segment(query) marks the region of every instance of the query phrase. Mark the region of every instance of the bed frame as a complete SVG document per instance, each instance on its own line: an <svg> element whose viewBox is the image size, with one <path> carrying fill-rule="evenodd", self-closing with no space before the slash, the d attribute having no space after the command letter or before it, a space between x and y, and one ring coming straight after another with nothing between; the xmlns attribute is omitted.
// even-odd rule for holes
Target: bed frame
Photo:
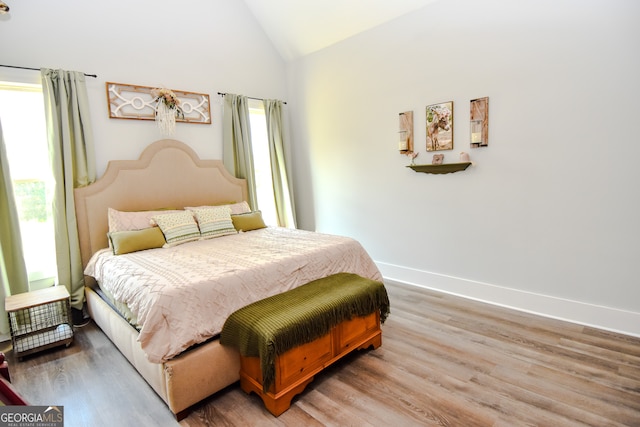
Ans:
<svg viewBox="0 0 640 427"><path fill-rule="evenodd" d="M247 200L247 181L233 177L219 160L201 160L193 150L185 144L176 140L166 139L152 143L144 150L138 160L124 160L110 161L103 177L88 186L76 189L74 193L79 237L83 266L87 264L93 253L107 246L108 217L107 212L109 207L123 211L136 211L231 203ZM148 383L165 402L179 421L188 414L191 406L239 380L240 363L238 353L234 350L220 345L218 340L213 340L189 350L162 364L150 363L137 340L138 332L94 291L95 280L87 275L85 293L89 315Z"/></svg>

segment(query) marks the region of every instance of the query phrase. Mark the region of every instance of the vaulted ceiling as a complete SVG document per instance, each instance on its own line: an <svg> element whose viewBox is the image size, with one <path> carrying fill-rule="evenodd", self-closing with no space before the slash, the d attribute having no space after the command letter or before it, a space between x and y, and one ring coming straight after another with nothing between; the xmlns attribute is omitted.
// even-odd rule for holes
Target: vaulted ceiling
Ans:
<svg viewBox="0 0 640 427"><path fill-rule="evenodd" d="M244 0L247 5L263 28L265 32L281 55L287 61L296 59L326 47L425 6L437 0Z"/></svg>

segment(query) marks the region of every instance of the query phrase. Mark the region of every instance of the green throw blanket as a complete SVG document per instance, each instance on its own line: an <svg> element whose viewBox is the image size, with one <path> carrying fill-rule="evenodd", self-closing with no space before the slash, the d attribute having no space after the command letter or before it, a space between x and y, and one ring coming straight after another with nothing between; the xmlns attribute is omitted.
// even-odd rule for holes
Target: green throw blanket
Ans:
<svg viewBox="0 0 640 427"><path fill-rule="evenodd" d="M389 299L383 283L348 273L340 273L319 279L286 292L261 300L242 308L231 314L226 321L220 336L220 344L235 347L244 357L260 357L263 380L263 389L266 393L275 379L275 358L290 349L315 340L327 334L333 327L346 320L356 317L365 316L379 310L382 323L386 320L389 313Z"/></svg>

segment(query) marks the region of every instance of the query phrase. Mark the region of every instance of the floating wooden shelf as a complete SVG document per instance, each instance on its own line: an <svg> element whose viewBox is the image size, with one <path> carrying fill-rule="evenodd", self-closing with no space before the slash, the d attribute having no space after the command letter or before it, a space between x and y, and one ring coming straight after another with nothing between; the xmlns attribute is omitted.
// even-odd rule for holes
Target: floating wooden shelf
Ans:
<svg viewBox="0 0 640 427"><path fill-rule="evenodd" d="M412 165L406 166L412 169L416 172L428 173L433 174L443 174L452 173L465 170L471 165L471 162L464 162L460 163L454 163L434 165L435 164L416 165Z"/></svg>

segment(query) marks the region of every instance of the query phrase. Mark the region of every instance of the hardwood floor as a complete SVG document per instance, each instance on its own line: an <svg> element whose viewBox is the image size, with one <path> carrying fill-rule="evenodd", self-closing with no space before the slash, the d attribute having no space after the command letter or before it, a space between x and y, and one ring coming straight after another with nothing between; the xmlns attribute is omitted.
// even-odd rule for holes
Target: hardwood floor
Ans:
<svg viewBox="0 0 640 427"><path fill-rule="evenodd" d="M517 426L526 425L549 426L640 426L640 339L514 311L428 290L387 282L391 303L391 315L383 326L383 344L378 350L354 353L317 376L302 394L295 398L290 409L277 418L268 413L257 396L247 395L235 384L203 402L184 420L178 424L164 404L93 323L76 330L76 339L72 347L53 350L16 361L6 349L14 384L33 405L64 405L65 427L84 426L257 426Z"/></svg>

